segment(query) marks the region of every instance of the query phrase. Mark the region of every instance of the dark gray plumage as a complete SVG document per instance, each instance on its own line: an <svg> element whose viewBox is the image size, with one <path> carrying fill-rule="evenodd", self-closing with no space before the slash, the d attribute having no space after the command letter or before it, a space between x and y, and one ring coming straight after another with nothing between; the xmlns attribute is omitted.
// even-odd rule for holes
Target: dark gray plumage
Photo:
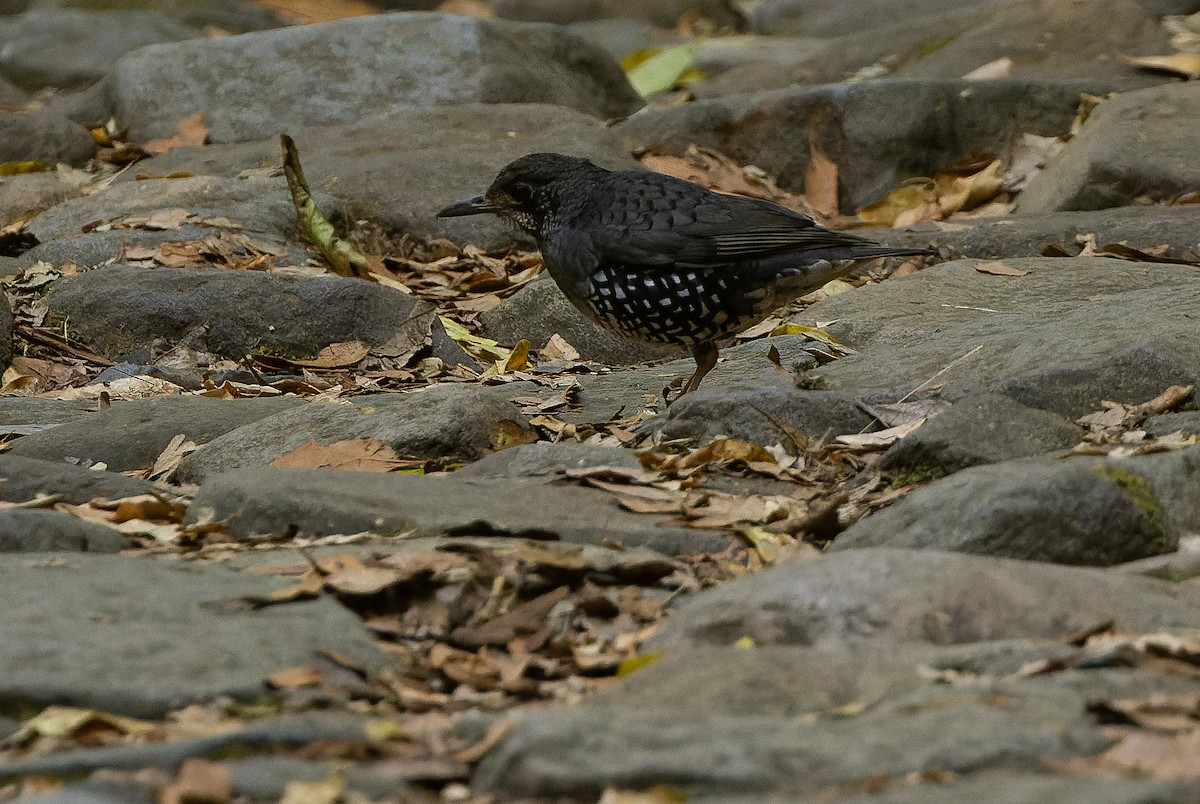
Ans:
<svg viewBox="0 0 1200 804"><path fill-rule="evenodd" d="M437 213L442 217L494 213L509 219L535 238L552 277L576 307L605 328L639 339L691 347L698 367L682 391L693 391L717 361L718 342L756 323L784 304L851 270L854 261L876 257L922 255L929 251L884 246L853 234L824 228L810 218L769 202L715 193L693 183L649 171L608 171L584 159L550 153L525 155L504 168L483 195L454 204Z"/></svg>

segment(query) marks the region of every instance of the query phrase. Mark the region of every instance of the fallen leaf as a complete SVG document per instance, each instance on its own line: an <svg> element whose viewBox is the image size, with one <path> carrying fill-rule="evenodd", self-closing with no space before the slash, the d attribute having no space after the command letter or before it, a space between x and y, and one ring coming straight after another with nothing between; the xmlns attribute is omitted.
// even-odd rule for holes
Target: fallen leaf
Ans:
<svg viewBox="0 0 1200 804"><path fill-rule="evenodd" d="M714 149L689 144L683 156L675 156L647 153L639 157L639 161L649 169L697 183L717 192L767 200L810 216L820 215L804 197L790 193L782 189L761 170L751 165L741 166L724 154Z"/></svg>
<svg viewBox="0 0 1200 804"><path fill-rule="evenodd" d="M819 145L819 128L814 124L809 129L808 136L810 159L806 172L804 184L804 195L813 208L826 217L836 216L839 211L838 178L838 166L824 154Z"/></svg>
<svg viewBox="0 0 1200 804"><path fill-rule="evenodd" d="M184 458L199 447L196 443L187 439L184 434L176 434L155 460L146 479L155 480L165 479L174 473Z"/></svg>
<svg viewBox="0 0 1200 804"><path fill-rule="evenodd" d="M232 794L232 782L229 772L223 765L201 757L191 757L184 760L179 769L175 780L161 790L158 795L159 804L224 804L230 801Z"/></svg>
<svg viewBox="0 0 1200 804"><path fill-rule="evenodd" d="M904 424L873 433L869 433L837 436L835 440L839 443L857 447L870 448L882 448L890 445L901 438L913 432L926 422L926 418L922 417Z"/></svg>
<svg viewBox="0 0 1200 804"><path fill-rule="evenodd" d="M335 442L328 445L319 445L311 441L304 443L272 461L271 466L291 468L325 468L337 470L387 472L397 468L409 468L414 461L400 457L390 445L367 436Z"/></svg>
<svg viewBox="0 0 1200 804"><path fill-rule="evenodd" d="M636 51L622 58L621 65L626 72L629 82L642 97L649 97L703 77L693 66L700 46L700 42L690 42L684 44L658 49Z"/></svg>
<svg viewBox="0 0 1200 804"><path fill-rule="evenodd" d="M179 123L176 134L169 138L150 140L143 144L142 148L151 155L157 155L178 147L203 145L207 142L209 131L207 124L207 115L205 111L199 111L185 118Z"/></svg>
<svg viewBox="0 0 1200 804"><path fill-rule="evenodd" d="M984 64L962 76L963 80L992 80L1006 77L1010 75L1015 65L1012 58L1005 56Z"/></svg>
<svg viewBox="0 0 1200 804"><path fill-rule="evenodd" d="M556 359L570 361L577 361L581 359L580 353L569 343L557 333L554 333L543 348L539 350L539 354L542 359Z"/></svg>
<svg viewBox="0 0 1200 804"><path fill-rule="evenodd" d="M1028 270L1016 268L999 261L995 261L976 265L975 270L980 273L999 276L1021 277L1030 274Z"/></svg>
<svg viewBox="0 0 1200 804"><path fill-rule="evenodd" d="M318 669L306 666L298 666L281 670L271 674L265 680L268 685L276 689L288 690L308 686L315 686L325 681L325 675Z"/></svg>
<svg viewBox="0 0 1200 804"><path fill-rule="evenodd" d="M312 782L288 781L278 804L337 804L342 801L345 790L345 780L343 771L337 770L324 780Z"/></svg>
<svg viewBox="0 0 1200 804"><path fill-rule="evenodd" d="M315 357L308 359L289 359L293 365L307 368L322 369L342 368L355 365L365 358L371 351L370 343L360 340L333 343L322 348Z"/></svg>
<svg viewBox="0 0 1200 804"><path fill-rule="evenodd" d="M373 270L368 258L347 241L338 236L332 224L319 209L304 177L298 151L291 137L281 133L280 138L284 172L293 200L298 222L305 233L326 259L335 273L345 276L357 276L363 278L371 278Z"/></svg>
<svg viewBox="0 0 1200 804"><path fill-rule="evenodd" d="M1119 58L1128 63L1139 68L1147 70L1166 73L1190 79L1200 78L1200 54L1190 53L1179 53L1170 55L1152 56L1128 56L1124 54L1118 53Z"/></svg>

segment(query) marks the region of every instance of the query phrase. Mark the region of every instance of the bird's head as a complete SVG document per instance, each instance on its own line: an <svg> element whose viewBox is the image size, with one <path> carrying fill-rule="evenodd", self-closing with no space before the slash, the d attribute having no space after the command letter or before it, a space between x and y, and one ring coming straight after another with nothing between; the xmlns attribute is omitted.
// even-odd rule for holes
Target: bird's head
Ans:
<svg viewBox="0 0 1200 804"><path fill-rule="evenodd" d="M536 236L543 228L549 218L559 206L559 190L582 173L602 170L588 160L554 153L536 153L519 158L503 168L483 195L456 202L438 212L438 217L453 217L489 213L494 213L511 220L524 230Z"/></svg>

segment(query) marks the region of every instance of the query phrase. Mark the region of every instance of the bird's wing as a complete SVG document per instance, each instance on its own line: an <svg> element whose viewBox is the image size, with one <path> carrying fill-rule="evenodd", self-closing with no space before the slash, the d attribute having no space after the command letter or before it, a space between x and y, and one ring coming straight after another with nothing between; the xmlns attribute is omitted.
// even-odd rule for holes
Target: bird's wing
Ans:
<svg viewBox="0 0 1200 804"><path fill-rule="evenodd" d="M784 252L859 246L870 242L856 235L824 228L808 217L767 202L735 196L717 195L690 183L657 181L620 188L605 208L612 211L602 225L591 232L596 251L603 259L632 264L709 264L730 262Z"/></svg>

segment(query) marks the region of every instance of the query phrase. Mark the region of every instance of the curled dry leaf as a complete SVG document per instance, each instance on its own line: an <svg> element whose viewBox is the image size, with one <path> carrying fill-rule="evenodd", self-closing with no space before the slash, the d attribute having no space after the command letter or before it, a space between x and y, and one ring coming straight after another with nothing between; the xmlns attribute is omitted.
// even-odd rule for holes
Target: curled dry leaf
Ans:
<svg viewBox="0 0 1200 804"><path fill-rule="evenodd" d="M1170 55L1142 56L1130 56L1123 54L1118 54L1123 61L1141 69L1166 73L1189 79L1195 79L1200 78L1200 54L1190 53L1178 53Z"/></svg>
<svg viewBox="0 0 1200 804"><path fill-rule="evenodd" d="M1030 271L1010 266L1000 261L994 261L976 265L975 270L980 273L999 276L1021 277L1029 274Z"/></svg>

